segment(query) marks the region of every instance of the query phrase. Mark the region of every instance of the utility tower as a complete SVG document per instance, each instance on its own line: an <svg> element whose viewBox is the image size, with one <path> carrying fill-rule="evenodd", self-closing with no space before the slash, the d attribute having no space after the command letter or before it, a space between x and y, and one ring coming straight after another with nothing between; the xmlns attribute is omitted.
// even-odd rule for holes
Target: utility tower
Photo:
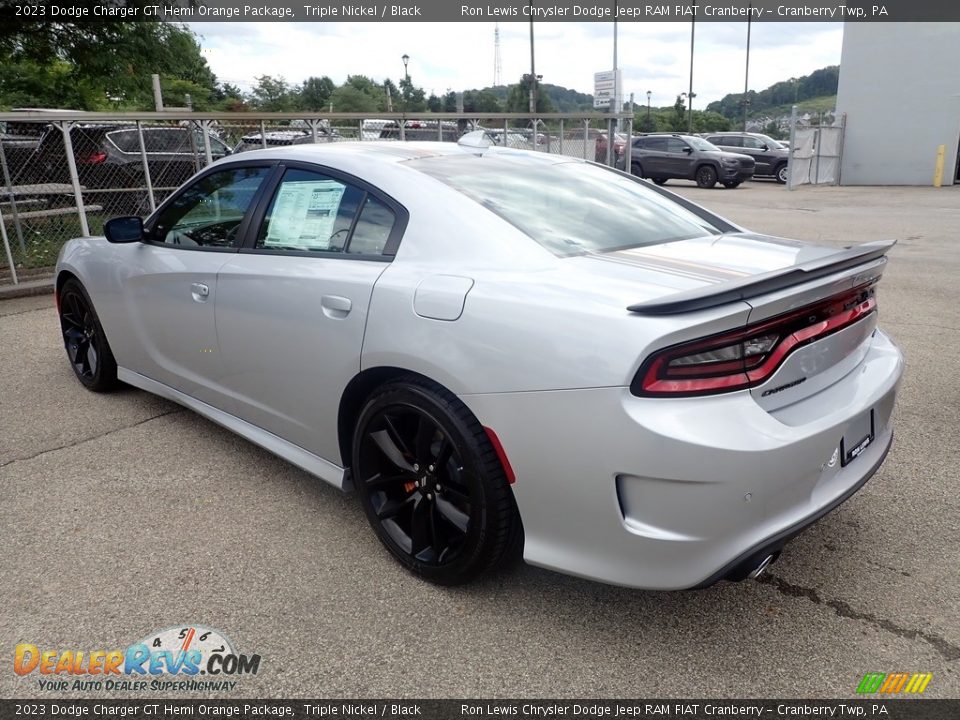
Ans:
<svg viewBox="0 0 960 720"><path fill-rule="evenodd" d="M500 45L499 23L495 23L494 38L494 73L493 86L499 86L502 82L502 71Z"/></svg>

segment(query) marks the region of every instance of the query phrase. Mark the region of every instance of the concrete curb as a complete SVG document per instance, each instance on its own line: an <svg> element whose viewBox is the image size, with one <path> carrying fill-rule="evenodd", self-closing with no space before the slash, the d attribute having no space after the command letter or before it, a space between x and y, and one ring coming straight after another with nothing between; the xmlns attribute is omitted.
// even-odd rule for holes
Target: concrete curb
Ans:
<svg viewBox="0 0 960 720"><path fill-rule="evenodd" d="M46 277L39 279L33 279L22 282L16 285L4 285L0 286L0 301L8 299L48 294L53 292L54 284L54 277Z"/></svg>

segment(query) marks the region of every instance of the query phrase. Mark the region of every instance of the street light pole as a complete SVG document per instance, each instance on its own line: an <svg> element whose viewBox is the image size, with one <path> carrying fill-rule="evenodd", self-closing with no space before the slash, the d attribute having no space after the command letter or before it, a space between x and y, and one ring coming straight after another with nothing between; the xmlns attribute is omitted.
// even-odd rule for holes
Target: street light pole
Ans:
<svg viewBox="0 0 960 720"><path fill-rule="evenodd" d="M409 55L405 54L401 57L404 67L405 80L409 83L408 64L410 59Z"/></svg>
<svg viewBox="0 0 960 720"><path fill-rule="evenodd" d="M647 130L649 131L651 115L651 98L652 92L648 90L646 93L647 97Z"/></svg>

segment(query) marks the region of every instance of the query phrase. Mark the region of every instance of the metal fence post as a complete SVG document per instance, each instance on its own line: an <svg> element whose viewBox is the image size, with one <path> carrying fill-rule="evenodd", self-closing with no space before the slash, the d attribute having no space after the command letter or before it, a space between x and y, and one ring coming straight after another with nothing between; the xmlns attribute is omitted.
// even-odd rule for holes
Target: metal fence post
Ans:
<svg viewBox="0 0 960 720"><path fill-rule="evenodd" d="M842 163L843 153L845 138L846 113L845 112L841 114L840 131L840 140L838 148L837 166L837 170L834 182L835 187L841 185Z"/></svg>
<svg viewBox="0 0 960 720"><path fill-rule="evenodd" d="M15 265L10 248L4 220L3 218L2 211L0 211L0 237L1 235L7 260L10 270L12 281L14 285L20 284L17 275Z"/></svg>
<svg viewBox="0 0 960 720"><path fill-rule="evenodd" d="M587 147L588 143L588 134L589 120L585 118L584 122L583 141L583 159L586 160L588 159Z"/></svg>
<svg viewBox="0 0 960 720"><path fill-rule="evenodd" d="M25 253L26 249L17 206L16 195L13 189L12 181L6 161L5 152L0 142L0 167L2 167L3 179L9 194L10 204L15 228L21 252Z"/></svg>
<svg viewBox="0 0 960 720"><path fill-rule="evenodd" d="M564 128L564 120L561 118L559 122L559 143L558 154L563 155Z"/></svg>
<svg viewBox="0 0 960 720"><path fill-rule="evenodd" d="M152 184L152 180L149 167L141 121L136 122L141 158L144 172L144 178L151 214L156 208L156 204Z"/></svg>
<svg viewBox="0 0 960 720"><path fill-rule="evenodd" d="M309 126L311 129L312 139L312 143L316 144L318 140L317 126L318 120L312 119L308 121Z"/></svg>
<svg viewBox="0 0 960 720"><path fill-rule="evenodd" d="M442 119L438 119L438 135L437 140L441 142L443 141L442 128Z"/></svg>
<svg viewBox="0 0 960 720"><path fill-rule="evenodd" d="M267 143L265 122L262 120L260 120L259 125L260 129L262 149L266 149L268 147Z"/></svg>
<svg viewBox="0 0 960 720"><path fill-rule="evenodd" d="M626 122L626 140L624 152L624 171L632 174L632 150L633 130L632 131L633 120L632 115Z"/></svg>
<svg viewBox="0 0 960 720"><path fill-rule="evenodd" d="M790 129L790 146L788 156L788 177L787 188L791 191L795 189L794 172L795 167L794 158L797 149L796 142L797 106L793 105L791 110Z"/></svg>
<svg viewBox="0 0 960 720"><path fill-rule="evenodd" d="M200 120L200 124L203 134L205 158L207 167L213 162L209 132L210 120Z"/></svg>
<svg viewBox="0 0 960 720"><path fill-rule="evenodd" d="M819 185L819 168L822 140L822 133L823 131L822 126L818 126L814 133L814 139L816 150L814 177L813 185Z"/></svg>
<svg viewBox="0 0 960 720"><path fill-rule="evenodd" d="M90 236L85 207L82 195L82 189L79 180L70 130L73 124L67 120L55 123L59 128L63 136L65 152L76 204L81 231L83 236Z"/></svg>

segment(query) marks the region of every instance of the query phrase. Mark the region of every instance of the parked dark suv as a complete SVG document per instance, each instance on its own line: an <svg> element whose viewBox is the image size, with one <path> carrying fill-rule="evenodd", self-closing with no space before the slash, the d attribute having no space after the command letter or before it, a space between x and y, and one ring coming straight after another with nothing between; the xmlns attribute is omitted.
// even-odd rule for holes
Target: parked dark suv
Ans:
<svg viewBox="0 0 960 720"><path fill-rule="evenodd" d="M735 132L719 132L703 135L704 139L723 150L749 155L754 158L756 164L755 175L760 176L773 177L782 184L787 182L787 173L789 150L777 141L765 135L753 133Z"/></svg>
<svg viewBox="0 0 960 720"><path fill-rule="evenodd" d="M632 141L631 173L640 177L649 178L660 186L670 179L694 180L700 188L711 188L719 181L724 187L734 188L753 176L755 163L751 157L721 150L700 137L677 134L651 134L635 137Z"/></svg>
<svg viewBox="0 0 960 720"><path fill-rule="evenodd" d="M143 206L145 181L137 128L115 124L75 124L70 132L79 181L92 201L110 212L142 213L148 211ZM142 127L151 181L155 191L171 191L182 184L205 165L205 151L202 133L185 126ZM49 127L21 173L21 182L46 183L70 183L70 175L65 153L62 132L57 128ZM210 136L211 156L215 160L232 152L220 138Z"/></svg>

